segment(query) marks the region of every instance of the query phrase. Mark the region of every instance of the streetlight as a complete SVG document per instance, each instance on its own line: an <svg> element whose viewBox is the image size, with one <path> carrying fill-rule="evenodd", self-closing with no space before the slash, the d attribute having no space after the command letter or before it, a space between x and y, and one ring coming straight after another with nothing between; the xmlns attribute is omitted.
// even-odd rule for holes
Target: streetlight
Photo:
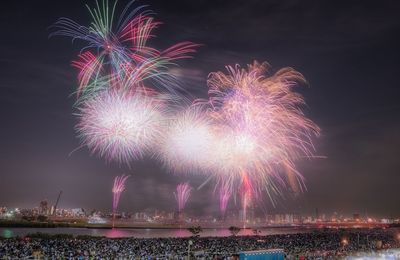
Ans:
<svg viewBox="0 0 400 260"><path fill-rule="evenodd" d="M193 241L191 240L189 240L188 243L188 258L186 259L190 260L190 246L193 245Z"/></svg>

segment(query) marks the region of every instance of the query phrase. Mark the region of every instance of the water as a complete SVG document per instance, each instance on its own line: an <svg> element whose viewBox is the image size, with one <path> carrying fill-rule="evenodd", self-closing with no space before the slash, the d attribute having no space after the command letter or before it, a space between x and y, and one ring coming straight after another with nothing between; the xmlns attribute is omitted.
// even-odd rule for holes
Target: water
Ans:
<svg viewBox="0 0 400 260"><path fill-rule="evenodd" d="M110 238L121 238L125 237L146 238L151 238L182 237L190 237L192 234L185 229L117 229L119 228L111 229L100 229L78 228L0 228L0 236L7 238L19 236L22 237L28 234L37 233L37 232L51 234L70 234L75 236L79 235L102 236ZM303 233L310 232L312 229L298 228L261 228L259 234L262 235L286 234L299 233ZM219 237L230 236L231 234L229 230L224 228L220 228L216 229L203 229L199 236L206 237L210 236L213 237ZM253 230L249 229L242 229L238 235L254 235Z"/></svg>

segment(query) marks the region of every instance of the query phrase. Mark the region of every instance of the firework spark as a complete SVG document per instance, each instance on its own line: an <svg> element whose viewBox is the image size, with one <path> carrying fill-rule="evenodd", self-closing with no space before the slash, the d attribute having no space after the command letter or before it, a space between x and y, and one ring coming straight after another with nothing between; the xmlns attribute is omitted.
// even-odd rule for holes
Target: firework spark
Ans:
<svg viewBox="0 0 400 260"><path fill-rule="evenodd" d="M188 184L190 183L182 183L178 185L176 189L176 192L174 192L175 197L178 204L178 209L179 213L182 213L185 207L191 193L192 189L192 187Z"/></svg>
<svg viewBox="0 0 400 260"><path fill-rule="evenodd" d="M228 184L224 182L220 184L219 193L219 202L220 212L223 219L225 216L226 211L228 203L232 193L231 194L231 190Z"/></svg>
<svg viewBox="0 0 400 260"><path fill-rule="evenodd" d="M156 141L160 139L164 123L163 110L163 104L157 99L141 93L135 93L135 95L124 95L115 91L104 91L93 98L85 102L83 106L79 108L77 131L83 142L92 152L104 157L109 161L113 160L122 163L130 164L131 160L142 158L144 154L150 152Z"/></svg>
<svg viewBox="0 0 400 260"><path fill-rule="evenodd" d="M94 8L87 6L93 21L89 27L83 26L68 18L61 18L53 25L57 30L51 34L70 37L74 40L80 40L87 43L78 58L72 65L80 70L78 77L79 85L77 92L78 97L88 95L97 91L103 80L120 81L127 80L134 84L125 84L121 86L132 88L142 87L146 80L152 81L153 87L167 89L170 93L175 92L174 88L179 87L175 78L168 71L169 66L174 65L174 60L188 58L198 45L191 42L181 42L161 51L147 45L149 39L154 37L153 31L161 24L151 17L152 11L146 10L146 6L135 7L133 0L126 6L117 22L114 21L117 0L111 7L107 0L102 0L101 2L97 1ZM115 88L114 84L110 85Z"/></svg>
<svg viewBox="0 0 400 260"><path fill-rule="evenodd" d="M174 172L189 172L193 173L199 171L204 171L210 164L211 159L208 153L215 143L214 136L212 130L212 123L209 117L208 118L200 107L191 107L176 116L170 123L168 128L159 147L160 158L166 167Z"/></svg>
<svg viewBox="0 0 400 260"><path fill-rule="evenodd" d="M285 68L272 75L268 75L270 67L267 63L260 64L256 62L246 69L242 69L238 66L234 67L228 66L228 74L221 72L211 73L208 81L210 98L208 102L211 108L209 113L218 127L216 142L210 154L214 159L214 170L210 172L218 179L224 179L231 185L233 189L238 190L243 181L243 174L245 173L256 193L261 190L274 191L279 193L279 187L286 185L284 182L285 178L282 174L282 169L290 168L302 184L302 177L295 167L295 161L303 157L312 157L313 145L311 139L319 134L319 128L303 114L301 108L305 103L301 95L293 91L293 87L299 82L305 81L301 73L289 68Z"/></svg>
<svg viewBox="0 0 400 260"><path fill-rule="evenodd" d="M269 64L255 62L244 69L237 66L227 66L228 73L212 72L208 78L209 100L196 102L173 119L167 127L166 105L176 101L179 94L177 80L169 68L176 60L190 57L198 45L190 42L181 42L161 51L147 44L160 24L144 6L134 7L134 0L126 6L117 22L114 21L116 4L109 6L108 0L96 1L96 8L88 8L93 21L88 28L66 18L59 19L54 26L58 29L51 35L60 35L83 41L87 44L72 65L79 69L78 79L77 102L79 122L76 129L83 142L92 152L108 159L129 164L131 160L138 159L157 148L161 161L174 172L199 172L228 185L230 194L251 183L252 195L264 190L278 194L287 181L296 192L302 189L303 178L294 165L300 158L313 156L312 137L319 135L319 128L303 114L302 108L305 104L303 97L293 90L296 84L305 80L301 73L287 67L271 75ZM191 190L189 185L186 196L177 191L176 195L180 211L184 206ZM182 204L181 196L187 197ZM168 94L161 98L165 90Z"/></svg>
<svg viewBox="0 0 400 260"><path fill-rule="evenodd" d="M116 176L114 180L113 189L112 187L113 199L113 206L112 204L113 212L113 228L114 226L114 220L115 216L118 206L121 194L125 189L125 183L126 181L129 177L129 175L122 175L120 176Z"/></svg>

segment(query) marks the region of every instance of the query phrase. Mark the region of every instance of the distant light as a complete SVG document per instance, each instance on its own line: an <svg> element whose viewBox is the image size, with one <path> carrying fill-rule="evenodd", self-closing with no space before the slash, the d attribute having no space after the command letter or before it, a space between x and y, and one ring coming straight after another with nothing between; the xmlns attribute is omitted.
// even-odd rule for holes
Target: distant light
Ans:
<svg viewBox="0 0 400 260"><path fill-rule="evenodd" d="M2 236L5 238L9 238L13 237L13 232L11 230L7 229L6 228L3 232Z"/></svg>
<svg viewBox="0 0 400 260"><path fill-rule="evenodd" d="M91 217L90 217L88 221L89 224L104 224L108 222L104 219L96 215Z"/></svg>

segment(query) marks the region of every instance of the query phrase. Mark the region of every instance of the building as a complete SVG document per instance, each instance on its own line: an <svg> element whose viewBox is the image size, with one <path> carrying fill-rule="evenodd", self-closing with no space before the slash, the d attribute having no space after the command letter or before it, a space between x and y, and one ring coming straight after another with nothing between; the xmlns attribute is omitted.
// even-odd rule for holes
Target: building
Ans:
<svg viewBox="0 0 400 260"><path fill-rule="evenodd" d="M39 214L42 215L48 215L49 211L48 213L49 207L48 209L48 204L47 200L44 200L40 202L39 207Z"/></svg>

